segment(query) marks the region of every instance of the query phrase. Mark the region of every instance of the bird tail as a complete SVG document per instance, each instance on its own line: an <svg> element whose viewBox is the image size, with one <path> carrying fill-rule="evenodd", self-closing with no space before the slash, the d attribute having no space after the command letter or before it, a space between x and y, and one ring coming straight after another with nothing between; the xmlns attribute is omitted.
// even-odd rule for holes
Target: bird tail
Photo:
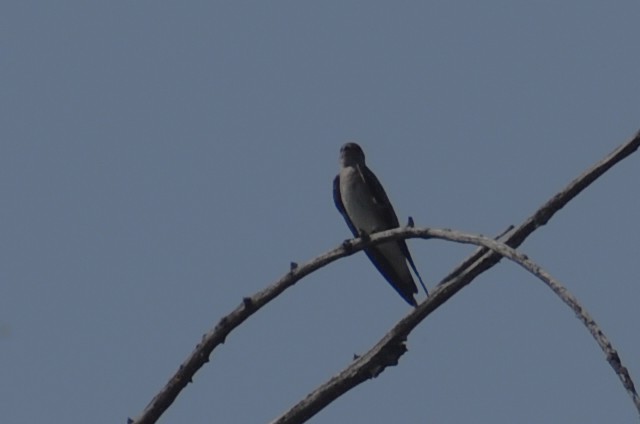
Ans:
<svg viewBox="0 0 640 424"><path fill-rule="evenodd" d="M426 295L429 296L429 293L415 265L411 256L409 255L407 259L413 271L417 277L419 281L419 282L423 289Z"/></svg>

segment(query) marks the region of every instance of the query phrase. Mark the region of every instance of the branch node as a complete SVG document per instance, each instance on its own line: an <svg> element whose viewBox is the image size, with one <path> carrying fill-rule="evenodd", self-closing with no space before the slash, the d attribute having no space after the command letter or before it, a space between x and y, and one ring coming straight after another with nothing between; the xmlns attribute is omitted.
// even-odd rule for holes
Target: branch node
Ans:
<svg viewBox="0 0 640 424"><path fill-rule="evenodd" d="M350 253L349 254L353 252L353 244L351 239L347 239L343 241L342 246L346 253Z"/></svg>
<svg viewBox="0 0 640 424"><path fill-rule="evenodd" d="M223 319L222 317L216 326L215 331L217 331L220 329L221 329L227 325L229 320L227 316L223 317ZM205 334L204 338L206 338L208 336Z"/></svg>
<svg viewBox="0 0 640 424"><path fill-rule="evenodd" d="M247 309L251 309L253 306L253 302L251 298L249 297L243 297L242 301L245 308Z"/></svg>

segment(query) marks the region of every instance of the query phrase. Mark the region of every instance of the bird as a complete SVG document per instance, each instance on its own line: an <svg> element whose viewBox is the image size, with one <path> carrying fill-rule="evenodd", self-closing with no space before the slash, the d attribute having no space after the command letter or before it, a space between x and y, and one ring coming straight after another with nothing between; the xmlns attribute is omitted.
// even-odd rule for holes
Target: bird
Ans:
<svg viewBox="0 0 640 424"><path fill-rule="evenodd" d="M340 170L333 182L333 196L335 205L345 220L354 237L364 237L377 232L399 227L398 219L385 191L375 174L366 166L364 153L361 147L353 142L348 142L340 148ZM375 267L404 300L412 306L417 306L414 296L418 291L417 287L407 265L409 263L428 297L428 291L419 274L406 244L405 240L394 240L368 247L364 251Z"/></svg>

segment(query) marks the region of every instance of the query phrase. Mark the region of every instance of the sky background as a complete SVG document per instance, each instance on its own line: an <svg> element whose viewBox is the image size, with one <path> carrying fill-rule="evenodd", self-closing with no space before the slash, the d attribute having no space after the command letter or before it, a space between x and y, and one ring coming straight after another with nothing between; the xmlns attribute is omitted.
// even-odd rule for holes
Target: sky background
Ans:
<svg viewBox="0 0 640 424"><path fill-rule="evenodd" d="M331 182L338 170L339 147L347 140L359 141L403 223L410 214L419 225L494 235L528 217L537 207L640 128L639 1L291 2L44 1L4 0L0 6L0 412L2 423L123 423L139 414L211 327L243 299L285 275L292 260L301 263L337 246L351 234L332 202ZM568 423L637 422L637 411L590 335L569 309L538 280L506 262L484 274L428 318L411 335L401 363L346 394L312 419L312 423ZM298 283L232 333L159 422L164 423L265 423L275 418L367 350L410 310L361 253L334 263ZM613 342L638 385L640 381L640 270L639 266L640 158L636 154L605 175L526 241L521 248L579 298ZM440 241L409 241L418 269L431 288L473 249Z"/></svg>

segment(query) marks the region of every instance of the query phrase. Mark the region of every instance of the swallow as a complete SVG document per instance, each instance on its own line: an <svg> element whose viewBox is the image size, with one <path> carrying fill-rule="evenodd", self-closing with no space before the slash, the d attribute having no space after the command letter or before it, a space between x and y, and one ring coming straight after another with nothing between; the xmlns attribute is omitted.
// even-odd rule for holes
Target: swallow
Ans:
<svg viewBox="0 0 640 424"><path fill-rule="evenodd" d="M357 143L347 143L340 148L340 172L333 180L333 194L335 205L345 220L354 237L360 237L386 230L399 227L398 219L385 191L375 174L366 166L364 152ZM407 265L408 262L428 296L427 290L415 266L405 240L398 240L383 243L363 249L366 254L377 269L406 302L413 306L417 306L414 296L418 291L417 287Z"/></svg>

